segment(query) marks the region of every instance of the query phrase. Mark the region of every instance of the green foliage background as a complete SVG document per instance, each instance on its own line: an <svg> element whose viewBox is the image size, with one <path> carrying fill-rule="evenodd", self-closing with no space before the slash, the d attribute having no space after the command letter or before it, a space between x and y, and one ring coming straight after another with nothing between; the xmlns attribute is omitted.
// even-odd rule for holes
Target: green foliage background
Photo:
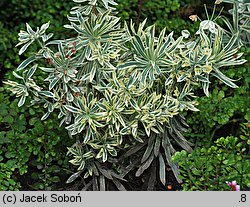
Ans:
<svg viewBox="0 0 250 207"><path fill-rule="evenodd" d="M58 128L57 117L52 117L45 122L40 121L43 109L32 107L17 108L17 101L1 86L0 91L0 166L0 190L15 190L19 189L40 190L45 190L57 189L62 187L61 183L65 183L69 173L70 165L66 156L66 147L71 145L72 143L64 129ZM9 0L11 1L1 0L0 5L0 87L3 79L10 79L13 71L25 56L18 57L18 50L14 47L17 43L17 34L27 21L33 26L41 22L51 21L52 27L56 34L55 38L63 38L67 32L61 30L60 26L66 23L66 16L72 5L72 1L60 1L56 2L51 0L46 1L36 0L31 2L27 0Z"/></svg>
<svg viewBox="0 0 250 207"><path fill-rule="evenodd" d="M33 27L49 21L50 19L51 25L49 29L55 34L54 39L61 38L75 34L69 34L67 29L62 31L61 26L67 23L67 15L74 2L70 1L60 0L56 1L52 0L36 0L32 1L26 0L0 0L0 36L0 190L35 189L44 189L51 190L66 188L64 183L70 173L71 166L68 162L66 155L66 147L71 145L74 141L69 139L64 129L58 128L57 117L51 117L43 123L40 119L42 112L42 108L28 107L17 108L17 101L2 86L2 80L12 78L12 72L22 60L30 54L26 52L25 56L18 57L18 49L14 47L17 43L17 35L20 29L24 27L26 21ZM250 102L249 89L250 76L249 63L242 66L229 69L226 75L237 80L238 89L232 89L219 83L216 79L212 87L210 97L206 97L198 98L200 112L188 114L188 122L190 126L189 130L186 136L198 146L204 146L211 147L216 139L222 136L240 136L240 123L250 122L250 110L248 106ZM136 24L148 17L148 24L156 23L156 27L158 31L165 27L168 33L173 30L176 34L180 33L182 29L188 29L192 32L196 31L199 23L194 23L189 20L188 16L200 11L204 3L210 3L214 1L148 0L143 0L141 6L141 10L137 8L141 1L135 0L117 0L118 6L118 14L123 20L128 21L131 17ZM250 48L245 48L245 58L249 60Z"/></svg>
<svg viewBox="0 0 250 207"><path fill-rule="evenodd" d="M1 172L0 170L0 190L17 190L23 185L30 185L31 189L48 190L55 189L52 184L61 182L63 178L66 179L65 175L70 174L68 160L65 156L66 152L66 147L71 144L71 140L69 140L65 130L58 128L56 120L56 117L52 117L46 121L42 122L39 117L42 116L42 110L37 107L29 107L17 108L17 100L11 100L12 98L9 93L2 88L0 88L0 100L1 104L0 115L0 125L1 129L0 134L0 163Z"/></svg>
<svg viewBox="0 0 250 207"><path fill-rule="evenodd" d="M242 134L238 137L229 136L225 138L223 137L216 140L211 147L197 147L190 155L185 151L178 152L173 156L173 160L179 163L181 173L181 177L184 181L182 185L184 190L188 191L191 190L210 190L208 191L217 190L215 191L225 190L227 191L231 189L224 183L229 180L231 181L236 180L240 185L241 189L245 190L250 188L250 174L249 151L250 141L248 136L250 131L248 127L242 124Z"/></svg>

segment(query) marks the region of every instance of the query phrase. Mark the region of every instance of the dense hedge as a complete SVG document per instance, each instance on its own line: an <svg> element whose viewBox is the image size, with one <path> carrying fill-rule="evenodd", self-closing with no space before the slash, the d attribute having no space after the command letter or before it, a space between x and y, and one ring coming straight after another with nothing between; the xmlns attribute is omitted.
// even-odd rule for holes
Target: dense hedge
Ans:
<svg viewBox="0 0 250 207"><path fill-rule="evenodd" d="M25 107L21 109L17 109L17 101L1 86L0 91L0 186L0 190L31 189L62 189L68 171L70 174L70 167L66 156L66 147L71 145L71 141L65 131L58 128L58 124L54 116L44 123L39 119L42 115L42 109L33 107ZM217 87L218 81L217 80L212 88L210 97L199 98L200 106L199 105L200 112L190 114L188 121L190 128L186 136L198 145L211 145L213 140L221 136L227 136L231 135L238 136L240 133L239 127L240 123L250 122L250 111L248 107L250 101L249 90L250 77L249 62L246 65L228 70L227 75L235 79L240 80L236 83L240 86L238 89L233 90L225 86ZM68 22L67 15L74 2L70 0L35 0L31 2L30 0L0 0L0 7L0 21L0 87L2 79L8 79L12 77L12 72L24 57L19 57L17 49L13 47L17 44L17 34L21 28L25 26L26 21L33 27L49 21L51 22L51 26L49 30L54 32L54 38L64 38L68 32L68 30L61 31L61 26ZM189 15L200 11L201 4L209 1L151 0L117 0L119 16L126 21L131 18L137 23L148 17L148 24L155 23L159 29L166 27L168 32L173 30L177 33L181 33L181 29L188 29L195 32L198 23L195 24L188 19ZM249 48L245 48L246 58L249 59Z"/></svg>

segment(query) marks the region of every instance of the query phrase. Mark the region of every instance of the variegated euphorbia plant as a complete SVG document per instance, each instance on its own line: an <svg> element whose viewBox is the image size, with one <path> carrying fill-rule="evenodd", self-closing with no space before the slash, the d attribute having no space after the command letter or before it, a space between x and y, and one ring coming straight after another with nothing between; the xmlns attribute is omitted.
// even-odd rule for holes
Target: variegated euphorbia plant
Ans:
<svg viewBox="0 0 250 207"><path fill-rule="evenodd" d="M6 83L20 99L18 106L25 104L26 97L31 96L33 104L43 104L47 111L41 119L45 119L52 113L58 113L58 118L68 131L71 136L75 136L77 141L73 146L68 148L69 155L73 156L71 163L78 166L77 172L70 177L68 182L73 182L82 172L85 179L89 181L85 189L90 188L103 190L107 189L107 182L112 181L120 191L125 189L121 181L125 181L125 176L132 170L137 169L136 176L141 176L147 168L157 168L157 174L164 186L166 182L166 165L170 166L179 182L178 173L178 166L172 162L171 157L175 151L174 147L178 145L191 153L191 144L182 135L187 126L181 113L186 110L198 111L192 90L194 85L200 85L208 97L211 78L216 77L229 86L234 88L238 86L221 72L222 67L242 64L246 61L241 59L242 53L238 53L240 46L238 41L239 33L235 32L228 38L229 34L211 19L202 21L200 28L195 36L191 38L188 31L184 30L179 38L174 39L173 32L167 35L165 29L157 36L154 25L145 28L146 21L142 22L136 30L134 23L128 25L115 16L115 7L116 3L112 0L73 0L78 5L71 10L69 18L70 24L64 26L75 31L76 37L63 40L50 40L53 34L46 34L49 23L43 25L35 31L26 23L26 30L19 33L20 56L33 43L39 44L41 49L30 57L21 63L14 74L20 81L16 82L8 80ZM47 73L47 77L40 86L34 80L37 70Z"/></svg>

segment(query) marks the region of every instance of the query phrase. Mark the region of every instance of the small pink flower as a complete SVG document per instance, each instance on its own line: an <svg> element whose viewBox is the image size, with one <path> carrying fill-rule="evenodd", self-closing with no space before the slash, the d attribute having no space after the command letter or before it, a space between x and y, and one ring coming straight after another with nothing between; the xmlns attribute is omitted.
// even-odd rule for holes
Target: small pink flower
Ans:
<svg viewBox="0 0 250 207"><path fill-rule="evenodd" d="M231 188L232 191L240 191L240 185L237 185L237 182L235 181L230 182L226 181L227 185Z"/></svg>

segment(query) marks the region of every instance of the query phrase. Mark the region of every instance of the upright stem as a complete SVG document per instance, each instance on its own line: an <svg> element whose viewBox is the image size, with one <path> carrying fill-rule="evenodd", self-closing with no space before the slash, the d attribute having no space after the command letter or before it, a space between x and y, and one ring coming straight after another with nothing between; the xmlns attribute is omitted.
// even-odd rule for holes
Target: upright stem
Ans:
<svg viewBox="0 0 250 207"><path fill-rule="evenodd" d="M98 14L98 12L95 5L94 4L92 12L96 15Z"/></svg>
<svg viewBox="0 0 250 207"><path fill-rule="evenodd" d="M44 48L44 44L38 39L36 39L41 48Z"/></svg>
<svg viewBox="0 0 250 207"><path fill-rule="evenodd" d="M142 12L142 8L143 0L138 0L138 5L137 3L138 8L138 12L136 20L136 26L138 29L139 25L140 19Z"/></svg>

